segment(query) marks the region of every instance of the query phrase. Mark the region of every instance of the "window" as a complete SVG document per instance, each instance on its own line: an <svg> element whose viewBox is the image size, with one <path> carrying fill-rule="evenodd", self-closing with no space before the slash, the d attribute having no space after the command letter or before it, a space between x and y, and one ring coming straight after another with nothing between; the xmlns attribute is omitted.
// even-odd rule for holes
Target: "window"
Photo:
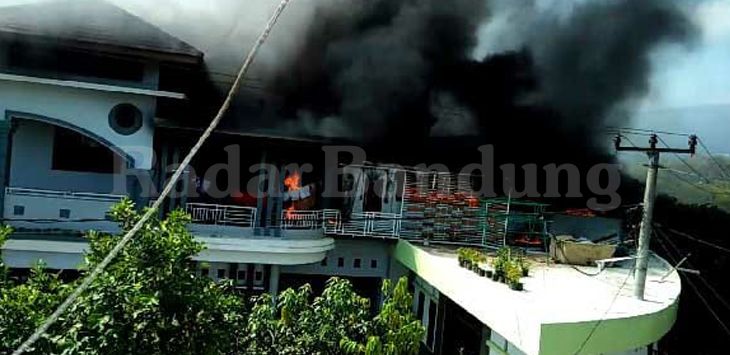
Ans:
<svg viewBox="0 0 730 355"><path fill-rule="evenodd" d="M261 281L263 279L263 275L262 271L256 271L255 274L255 280L257 281Z"/></svg>
<svg viewBox="0 0 730 355"><path fill-rule="evenodd" d="M240 280L246 280L247 276L246 274L246 270L238 270L237 273L237 279Z"/></svg>
<svg viewBox="0 0 730 355"><path fill-rule="evenodd" d="M209 269L207 268L201 268L200 272L201 276L208 276L209 274Z"/></svg>
<svg viewBox="0 0 730 355"><path fill-rule="evenodd" d="M70 213L72 212L68 209L60 209L59 212L59 217L65 219L71 218L70 217Z"/></svg>
<svg viewBox="0 0 730 355"><path fill-rule="evenodd" d="M378 266L377 260L375 259L371 259L370 263L370 267L373 269L376 269Z"/></svg>
<svg viewBox="0 0 730 355"><path fill-rule="evenodd" d="M13 209L13 214L17 216L22 215L24 215L25 207L21 205L15 205Z"/></svg>
<svg viewBox="0 0 730 355"><path fill-rule="evenodd" d="M135 105L124 103L115 106L109 113L109 124L112 129L119 134L124 135L130 135L136 133L142 126L142 113Z"/></svg>
<svg viewBox="0 0 730 355"><path fill-rule="evenodd" d="M359 258L355 258L353 262L353 267L356 268L361 268L361 259Z"/></svg>
<svg viewBox="0 0 730 355"><path fill-rule="evenodd" d="M321 266L326 267L327 265L327 257L325 257L321 262Z"/></svg>
<svg viewBox="0 0 730 355"><path fill-rule="evenodd" d="M107 173L114 173L114 168L116 163L121 162L121 158L105 146L92 139L74 131L60 127L54 127L54 132L52 162L52 170L59 170L84 172Z"/></svg>
<svg viewBox="0 0 730 355"><path fill-rule="evenodd" d="M108 79L116 81L122 81L141 82L144 78L144 63L116 57L95 55L91 52L74 50L56 47L40 47L18 42L13 44L8 52L8 65L14 72L27 73L42 73L60 78L78 79L78 77ZM39 49L43 51L44 55L39 55Z"/></svg>
<svg viewBox="0 0 730 355"><path fill-rule="evenodd" d="M437 305L438 304L432 301L429 301L428 316L428 324L426 344L431 349L433 349L435 336L436 326Z"/></svg>
<svg viewBox="0 0 730 355"><path fill-rule="evenodd" d="M226 270L224 269L218 269L217 272L217 277L218 279L222 279L226 277Z"/></svg>
<svg viewBox="0 0 730 355"><path fill-rule="evenodd" d="M343 257L339 257L338 260L338 267L344 267L344 259Z"/></svg>
<svg viewBox="0 0 730 355"><path fill-rule="evenodd" d="M425 296L423 292L419 291L418 293L417 304L416 318L419 320L423 320Z"/></svg>

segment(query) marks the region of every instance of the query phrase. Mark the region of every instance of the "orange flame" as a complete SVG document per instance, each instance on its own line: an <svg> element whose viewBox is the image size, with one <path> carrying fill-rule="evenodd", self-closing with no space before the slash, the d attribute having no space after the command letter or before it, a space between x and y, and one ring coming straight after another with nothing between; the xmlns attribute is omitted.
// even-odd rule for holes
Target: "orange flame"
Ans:
<svg viewBox="0 0 730 355"><path fill-rule="evenodd" d="M288 191L296 191L301 189L300 180L300 174L297 172L292 172L291 174L284 179L284 184L287 188Z"/></svg>
<svg viewBox="0 0 730 355"><path fill-rule="evenodd" d="M301 189L300 174L296 171L288 175L284 180L284 184L288 191L297 191ZM292 219L294 210L295 210L294 205L295 204L291 204L285 211L285 219Z"/></svg>

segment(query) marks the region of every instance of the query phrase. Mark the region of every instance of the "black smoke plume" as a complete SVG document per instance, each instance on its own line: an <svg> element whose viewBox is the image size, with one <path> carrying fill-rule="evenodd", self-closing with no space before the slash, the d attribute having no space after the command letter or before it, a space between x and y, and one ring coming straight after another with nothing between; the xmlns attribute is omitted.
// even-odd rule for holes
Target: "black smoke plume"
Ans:
<svg viewBox="0 0 730 355"><path fill-rule="evenodd" d="M609 137L600 134L616 109L645 94L650 70L649 53L660 44L690 40L695 27L670 0L601 0L570 3L559 15L549 15L533 1L486 2L482 0L376 0L371 1L337 1L331 6L317 8L313 22L286 64L279 67L268 86L280 101L278 116L291 120L283 126L304 127L311 133L327 136L345 135L378 152L383 160L456 162L464 159L474 161L469 155L478 144L495 144L498 157L514 162L556 162L590 163L609 160L604 149ZM489 51L484 57L474 58L481 26L505 15L514 16L514 21L507 19L500 33L515 46L507 50Z"/></svg>

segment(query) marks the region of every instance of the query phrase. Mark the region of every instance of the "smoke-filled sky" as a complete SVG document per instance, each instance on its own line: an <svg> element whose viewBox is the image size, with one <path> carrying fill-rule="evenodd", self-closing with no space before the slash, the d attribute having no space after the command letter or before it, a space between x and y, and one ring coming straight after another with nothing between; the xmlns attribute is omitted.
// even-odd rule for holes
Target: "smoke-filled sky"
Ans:
<svg viewBox="0 0 730 355"><path fill-rule="evenodd" d="M291 60L304 54L327 55L328 86L336 88L330 98L295 97L299 122L289 125L295 129L326 130L339 134L354 127L344 127L330 116L346 113L361 122L354 129L382 124L377 119L370 121L372 116L398 113L383 105L401 98L404 105L417 100L400 92L403 88L427 90L432 113L431 131L440 134L456 134L478 129L479 123L472 117L487 109L469 102L469 91L440 79L439 90L431 90L432 77L440 75L432 70L433 62L422 62L414 53L421 54L429 49L412 43L424 40L421 18L430 16L435 20L429 25L448 23L449 17L458 18L461 33L474 32L474 38L459 38L465 43L452 43L456 51L466 50L476 63L488 56L529 47L531 66L540 81L541 89L518 100L535 100L547 102L562 115L611 115L618 105L636 119L628 124L662 129L663 119L656 119L657 112L709 105L730 115L730 45L730 0L677 1L679 11L700 30L698 35L667 12L662 19L652 17L653 6L671 1L583 0L533 0L451 1L439 8L440 1L391 1L382 3L403 4L399 15L387 15L388 9L362 9L380 1L324 0L293 0L258 61L255 75L262 78L288 78L281 68L300 71L295 83L312 90L318 84L308 81L307 72ZM203 50L215 73L231 73L278 2L273 0L108 0ZM686 114L665 123L672 128L717 131L717 123L693 122ZM591 87L587 80L608 73L590 66L613 65L625 68L605 77L596 93L584 90ZM367 24L358 13L378 13L372 20L402 21L388 26ZM391 80L391 89L374 96L367 86L368 80L378 84ZM359 72L374 60L379 60L383 71L374 77ZM648 18L657 22L641 30L634 29L631 21L644 21ZM337 113L315 101L338 99ZM322 31L350 31L357 36L355 40ZM276 85L273 90L290 98L291 87ZM37 2L39 0L0 0L2 5ZM463 114L453 115L450 106L470 106ZM309 46L305 39L326 41L325 47ZM616 50L626 50L635 60L615 61L623 56ZM367 31L352 28L346 21L358 20ZM717 150L730 151L729 147L707 140ZM574 76L576 65L584 68L584 77ZM619 7L613 3L646 3L652 6L627 5ZM436 58L456 63L456 55ZM385 68L394 61L399 65L389 72ZM213 74L216 80L227 80L227 75ZM434 36L453 32L435 29ZM627 76L638 76L636 81L620 80ZM645 64L641 57L645 52L649 56ZM402 47L407 42L416 52ZM563 94L577 87L572 96ZM316 32L323 23L329 27ZM446 44L455 39L441 38ZM491 63L495 65L515 65L507 63ZM592 41L580 43L586 37Z"/></svg>

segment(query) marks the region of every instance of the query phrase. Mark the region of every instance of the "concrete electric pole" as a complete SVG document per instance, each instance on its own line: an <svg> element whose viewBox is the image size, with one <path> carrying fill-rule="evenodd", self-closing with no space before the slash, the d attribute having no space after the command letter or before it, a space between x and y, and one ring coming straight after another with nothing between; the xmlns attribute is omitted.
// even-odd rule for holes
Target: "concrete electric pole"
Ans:
<svg viewBox="0 0 730 355"><path fill-rule="evenodd" d="M656 193L657 172L658 174L660 153L664 152L678 154L694 154L697 141L697 137L693 135L689 136L688 149L667 148L657 148L658 140L657 134L651 134L649 141L650 147L627 147L621 146L621 136L617 135L614 141L616 150L619 151L632 151L645 152L649 159L645 190L644 194L642 219L640 229L638 248L636 258L635 279L634 296L643 301L648 263L650 238L652 231L652 225L654 205Z"/></svg>

